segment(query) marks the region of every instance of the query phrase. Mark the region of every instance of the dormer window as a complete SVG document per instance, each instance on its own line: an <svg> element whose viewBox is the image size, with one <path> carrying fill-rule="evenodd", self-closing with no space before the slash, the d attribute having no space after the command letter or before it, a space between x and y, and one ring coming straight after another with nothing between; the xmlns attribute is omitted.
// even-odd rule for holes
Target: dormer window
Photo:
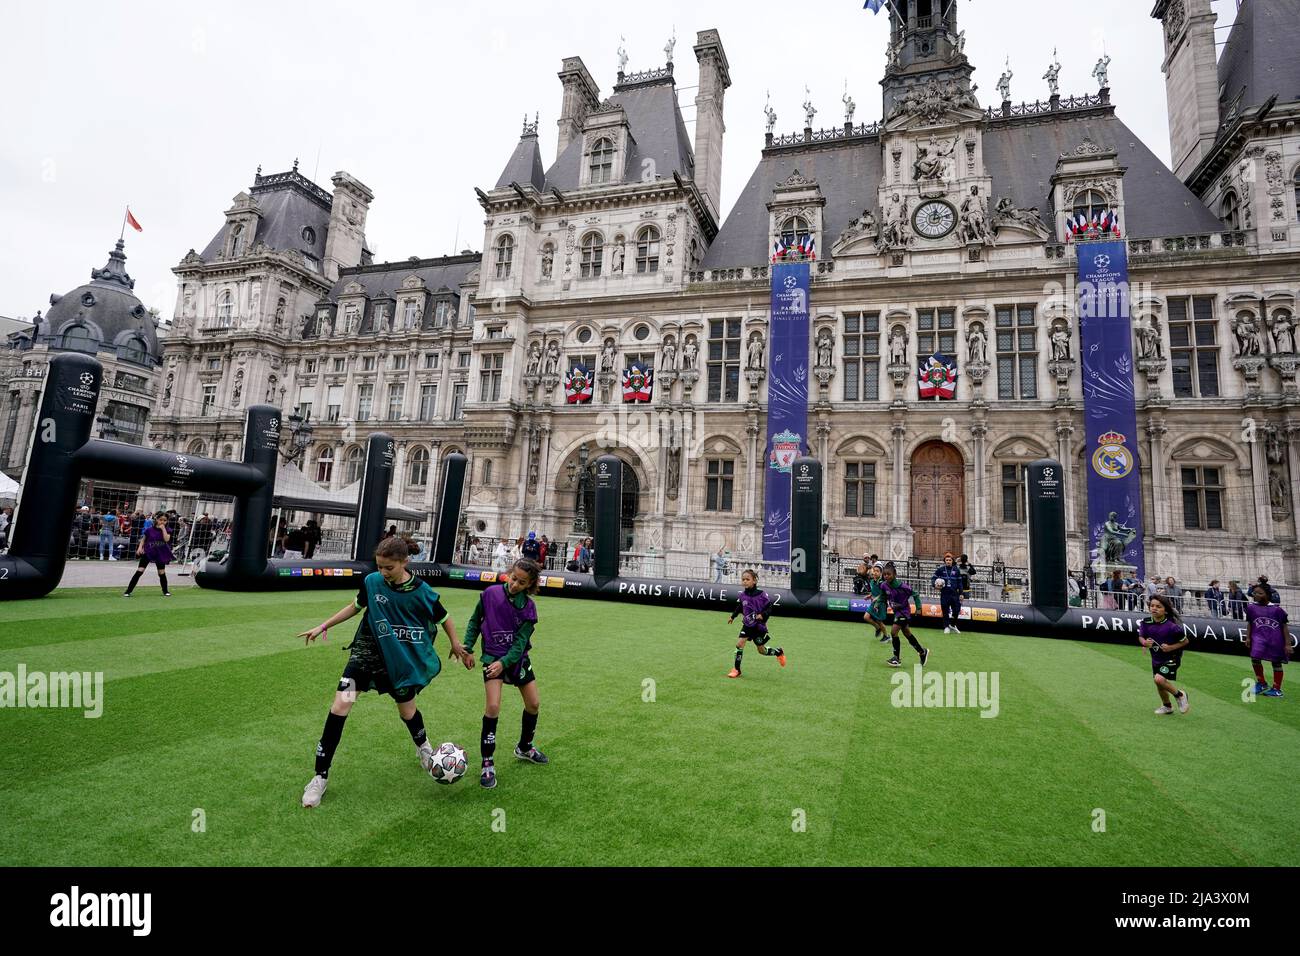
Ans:
<svg viewBox="0 0 1300 956"><path fill-rule="evenodd" d="M236 223L232 226L230 234L230 257L235 258L241 255L243 240L242 242L243 224Z"/></svg>
<svg viewBox="0 0 1300 956"><path fill-rule="evenodd" d="M797 248L801 240L809 237L811 233L807 221L799 216L791 216L782 224L780 235L783 244L790 249Z"/></svg>
<svg viewBox="0 0 1300 956"><path fill-rule="evenodd" d="M438 301L435 306L435 319L434 324L435 328L444 328L447 324L449 312L449 303L445 301Z"/></svg>
<svg viewBox="0 0 1300 956"><path fill-rule="evenodd" d="M637 248L636 271L640 274L657 272L659 265L660 241L660 232L655 226L646 226L637 234Z"/></svg>
<svg viewBox="0 0 1300 956"><path fill-rule="evenodd" d="M418 308L416 300L408 300L405 304L404 309L403 328L407 330L414 329L418 320Z"/></svg>
<svg viewBox="0 0 1300 956"><path fill-rule="evenodd" d="M589 184L596 184L608 183L612 180L613 163L615 151L613 143L610 139L602 137L593 144L589 158Z"/></svg>
<svg viewBox="0 0 1300 956"><path fill-rule="evenodd" d="M1230 190L1222 197L1220 218L1225 227L1231 230L1241 230L1241 211L1239 198L1235 192Z"/></svg>
<svg viewBox="0 0 1300 956"><path fill-rule="evenodd" d="M498 241L496 248L495 279L507 279L511 275L514 241L511 235L504 235Z"/></svg>
<svg viewBox="0 0 1300 956"><path fill-rule="evenodd" d="M1087 222L1091 223L1098 219L1109 209L1109 205L1101 193L1094 190L1084 190L1075 197L1073 211L1076 215L1082 213L1085 217Z"/></svg>
<svg viewBox="0 0 1300 956"><path fill-rule="evenodd" d="M586 235L582 241L580 274L582 278L592 278L600 276L603 259L603 235L594 232Z"/></svg>

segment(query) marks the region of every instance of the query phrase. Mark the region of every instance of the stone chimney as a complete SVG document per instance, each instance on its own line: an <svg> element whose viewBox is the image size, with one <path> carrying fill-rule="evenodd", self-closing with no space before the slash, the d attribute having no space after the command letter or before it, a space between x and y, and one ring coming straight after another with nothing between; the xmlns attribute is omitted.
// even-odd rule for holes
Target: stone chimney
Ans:
<svg viewBox="0 0 1300 956"><path fill-rule="evenodd" d="M562 82L563 92L562 106L558 122L557 159L573 139L579 138L588 113L599 105L599 90L579 56L563 59L562 69L558 75Z"/></svg>
<svg viewBox="0 0 1300 956"><path fill-rule="evenodd" d="M725 91L731 84L727 59L717 29L699 30L694 50L699 64L699 88L695 101L697 110L694 148L695 156L695 182L706 201L716 221L720 221L722 156L725 127L723 112Z"/></svg>
<svg viewBox="0 0 1300 956"><path fill-rule="evenodd" d="M1166 80L1172 163L1175 174L1185 181L1212 147L1216 139L1220 120L1219 107L1218 73L1214 30L1217 16L1211 8L1210 0L1158 0L1151 16L1160 20L1164 29L1166 55L1162 67Z"/></svg>
<svg viewBox="0 0 1300 956"><path fill-rule="evenodd" d="M365 244L364 233L369 204L373 199L373 193L363 184L349 173L340 171L331 178L335 188L333 192L323 267L325 276L332 282L337 280L341 268L358 266L362 261L362 252Z"/></svg>

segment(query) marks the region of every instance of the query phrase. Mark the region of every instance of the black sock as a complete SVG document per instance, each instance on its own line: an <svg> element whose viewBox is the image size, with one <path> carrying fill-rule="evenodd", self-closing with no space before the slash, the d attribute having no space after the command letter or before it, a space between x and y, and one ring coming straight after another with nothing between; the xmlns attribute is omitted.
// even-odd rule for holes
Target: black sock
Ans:
<svg viewBox="0 0 1300 956"><path fill-rule="evenodd" d="M922 652L923 648L912 634L909 633L905 635L912 648L918 652L918 654Z"/></svg>
<svg viewBox="0 0 1300 956"><path fill-rule="evenodd" d="M159 578L161 589L164 594L168 593L168 586L167 579L165 574L160 574Z"/></svg>
<svg viewBox="0 0 1300 956"><path fill-rule="evenodd" d="M901 652L901 643L897 634L892 634L891 638L893 650L893 658L898 659Z"/></svg>
<svg viewBox="0 0 1300 956"><path fill-rule="evenodd" d="M418 709L410 719L402 718L405 725L414 743L418 748L424 745L427 741L427 736L420 711Z"/></svg>
<svg viewBox="0 0 1300 956"><path fill-rule="evenodd" d="M743 648L739 648L736 652L734 660L734 668L740 672L743 655Z"/></svg>
<svg viewBox="0 0 1300 956"><path fill-rule="evenodd" d="M133 576L126 590L127 594L133 592L144 571L138 571Z"/></svg>
<svg viewBox="0 0 1300 956"><path fill-rule="evenodd" d="M481 742L480 747L482 760L486 763L490 762L494 756L496 740L497 717L484 716L482 722Z"/></svg>
<svg viewBox="0 0 1300 956"><path fill-rule="evenodd" d="M327 717L322 734L316 752L315 774L327 777L332 760L342 734L347 715L338 715L330 712Z"/></svg>
<svg viewBox="0 0 1300 956"><path fill-rule="evenodd" d="M529 712L525 709L522 714L521 731L521 735L518 747L521 751L528 751L532 745L538 718L538 714Z"/></svg>

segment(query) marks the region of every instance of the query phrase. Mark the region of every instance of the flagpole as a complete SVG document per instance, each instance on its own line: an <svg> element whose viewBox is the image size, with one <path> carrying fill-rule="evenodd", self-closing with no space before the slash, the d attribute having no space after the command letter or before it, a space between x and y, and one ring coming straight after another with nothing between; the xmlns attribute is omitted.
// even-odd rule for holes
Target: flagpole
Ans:
<svg viewBox="0 0 1300 956"><path fill-rule="evenodd" d="M126 222L126 218L129 212L129 206L124 208L124 213L119 238L119 242L124 242L124 233Z"/></svg>

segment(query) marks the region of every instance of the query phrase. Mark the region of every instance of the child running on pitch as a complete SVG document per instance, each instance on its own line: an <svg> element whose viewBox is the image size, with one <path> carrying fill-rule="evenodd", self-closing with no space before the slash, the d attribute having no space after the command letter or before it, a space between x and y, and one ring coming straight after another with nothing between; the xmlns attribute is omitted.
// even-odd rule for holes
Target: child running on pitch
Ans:
<svg viewBox="0 0 1300 956"><path fill-rule="evenodd" d="M759 589L757 574L753 569L746 569L741 576L742 590L735 609L728 618L728 624L732 623L737 615L742 616L742 628L737 640L733 669L728 674L728 678L739 678L741 674L741 665L746 641L752 641L761 655L776 657L781 667L786 666L785 652L781 647L769 648L767 644L771 636L765 623L770 616L771 598L766 592Z"/></svg>
<svg viewBox="0 0 1300 956"><path fill-rule="evenodd" d="M520 739L514 751L516 758L538 764L546 764L550 761L533 743L540 705L535 676L528 653L531 648L531 637L538 620L536 606L529 596L538 593L540 567L532 559L515 560L505 582L492 584L483 591L467 626L465 645L469 667L473 664L472 650L479 635L483 636L482 659L486 701L481 734L481 787L492 789L497 785L494 761L497 728L503 685L509 684L519 689L524 704Z"/></svg>
<svg viewBox="0 0 1300 956"><path fill-rule="evenodd" d="M893 647L893 656L886 662L890 666L897 667L901 666L900 654L901 648L899 637L900 630L920 657L922 667L928 662L929 648L922 647L911 632L910 625L913 603L919 614L920 608L920 600L908 585L898 579L895 565L891 562L885 565L881 587L886 602L893 615L894 621L890 635Z"/></svg>
<svg viewBox="0 0 1300 956"><path fill-rule="evenodd" d="M1171 695L1181 713L1186 714L1189 709L1188 694L1174 685L1183 650L1190 642L1185 635L1178 613L1169 597L1157 594L1149 599L1148 608L1151 616L1139 623L1139 643L1151 651L1153 679L1163 705L1153 712L1158 715L1172 714Z"/></svg>
<svg viewBox="0 0 1300 956"><path fill-rule="evenodd" d="M883 622L886 617L885 600L881 584L882 570L864 560L859 565L854 581L854 593L867 596L869 605L863 619L872 625L882 644L890 639Z"/></svg>
<svg viewBox="0 0 1300 956"><path fill-rule="evenodd" d="M1250 654L1256 681L1254 688L1255 694L1269 697L1280 698L1284 696L1282 690L1284 662L1292 656L1287 613L1282 607L1270 603L1270 595L1267 586L1258 583L1251 590L1253 602L1247 606L1245 612L1248 623L1248 637L1250 641ZM1273 665L1273 684L1271 689L1265 681L1263 666L1265 659Z"/></svg>
<svg viewBox="0 0 1300 956"><path fill-rule="evenodd" d="M451 652L469 669L474 662L458 639L453 622L440 602L439 596L429 585L409 572L407 565L415 545L397 536L382 540L373 552L378 570L366 575L355 599L321 624L297 635L308 643L327 634L328 628L341 624L359 613L365 613L350 647L351 653L338 686L316 752L315 774L304 790L302 805L306 808L318 807L325 792L332 760L357 693L373 690L391 696L418 752L421 765L428 772L435 751L428 739L415 696L440 672L441 662L433 645L437 626L441 624L451 643Z"/></svg>

